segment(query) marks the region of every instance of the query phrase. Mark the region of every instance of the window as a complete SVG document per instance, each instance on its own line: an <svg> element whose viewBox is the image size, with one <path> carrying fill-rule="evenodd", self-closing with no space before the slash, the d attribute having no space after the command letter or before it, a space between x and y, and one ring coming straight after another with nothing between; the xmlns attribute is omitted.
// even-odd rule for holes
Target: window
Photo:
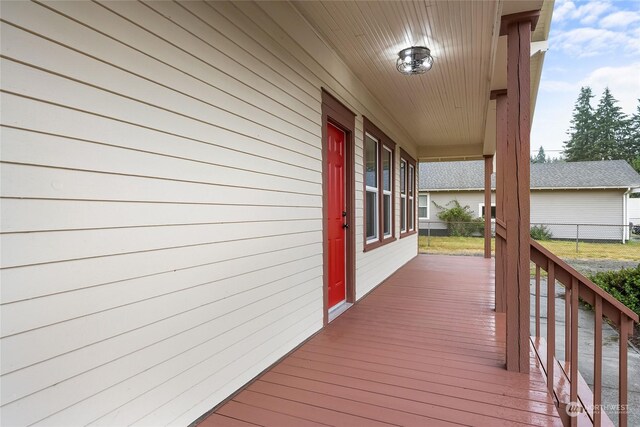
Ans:
<svg viewBox="0 0 640 427"><path fill-rule="evenodd" d="M419 219L429 219L429 196L428 194L426 195L419 195L418 198L418 215Z"/></svg>
<svg viewBox="0 0 640 427"><path fill-rule="evenodd" d="M391 223L392 225L392 190L391 186L392 178L392 151L387 147L383 145L382 156L382 180L383 184L382 188L383 192L383 235L385 238L391 236L392 230Z"/></svg>
<svg viewBox="0 0 640 427"><path fill-rule="evenodd" d="M479 211L479 217L484 219L485 215L485 205L484 203L480 203L478 213ZM491 217L492 221L494 221L496 217L496 205L492 203L491 208Z"/></svg>
<svg viewBox="0 0 640 427"><path fill-rule="evenodd" d="M416 163L405 151L401 149L400 162L400 218L401 231L400 236L401 238L416 232L416 220L415 215L416 205L415 201L416 197ZM428 215L428 202L426 207Z"/></svg>
<svg viewBox="0 0 640 427"><path fill-rule="evenodd" d="M364 206L365 240L364 250L370 250L394 240L394 159L395 143L367 119L364 117L364 144L365 202Z"/></svg>
<svg viewBox="0 0 640 427"><path fill-rule="evenodd" d="M401 233L405 233L407 231L406 228L406 190L407 168L407 161L401 158L400 163L400 191L401 195L400 198L400 205L401 227Z"/></svg>
<svg viewBox="0 0 640 427"><path fill-rule="evenodd" d="M408 183L408 223L409 231L413 231L415 227L414 214L415 214L414 197L414 186L415 170L414 166L410 164L409 166Z"/></svg>
<svg viewBox="0 0 640 427"><path fill-rule="evenodd" d="M365 134L365 175L366 181L365 185L366 197L366 241L370 242L378 239L378 155L377 157L379 143L369 135Z"/></svg>

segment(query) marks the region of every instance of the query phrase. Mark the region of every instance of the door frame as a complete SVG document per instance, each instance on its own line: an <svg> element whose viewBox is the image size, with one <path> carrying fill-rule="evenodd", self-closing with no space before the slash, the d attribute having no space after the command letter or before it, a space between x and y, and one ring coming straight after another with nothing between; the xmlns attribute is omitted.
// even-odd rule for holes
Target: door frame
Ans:
<svg viewBox="0 0 640 427"><path fill-rule="evenodd" d="M355 213L355 114L328 92L325 88L321 88L322 102L322 220L323 258L323 326L328 325L328 273L329 267L327 238L328 234L328 192L327 165L326 161L327 155L327 127L329 123L345 132L345 200L347 216L347 222L350 226L346 232L345 239L346 243L345 250L345 279L346 303L355 303Z"/></svg>

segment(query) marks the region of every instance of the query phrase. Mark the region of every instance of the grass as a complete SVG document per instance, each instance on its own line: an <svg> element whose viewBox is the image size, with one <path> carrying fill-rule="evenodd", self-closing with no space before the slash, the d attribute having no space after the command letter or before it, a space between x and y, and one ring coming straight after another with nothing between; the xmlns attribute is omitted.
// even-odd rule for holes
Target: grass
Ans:
<svg viewBox="0 0 640 427"><path fill-rule="evenodd" d="M552 241L541 241L540 243L562 259L600 259L637 261L640 257L640 242L633 241L626 244L616 243L589 243L579 242L579 252L576 252L575 242L565 241ZM428 247L426 236L419 236L419 252L430 253L465 255L482 255L484 250L484 240L480 237L430 237ZM492 250L496 247L492 238Z"/></svg>

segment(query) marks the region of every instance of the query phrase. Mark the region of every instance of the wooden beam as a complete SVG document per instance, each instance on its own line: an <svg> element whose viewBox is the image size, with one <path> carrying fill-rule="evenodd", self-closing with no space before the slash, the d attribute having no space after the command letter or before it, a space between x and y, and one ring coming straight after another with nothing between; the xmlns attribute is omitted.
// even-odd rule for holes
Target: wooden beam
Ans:
<svg viewBox="0 0 640 427"><path fill-rule="evenodd" d="M507 90L505 89L499 89L497 90L492 90L490 93L490 99L492 100L496 100L500 97L508 95L507 94Z"/></svg>
<svg viewBox="0 0 640 427"><path fill-rule="evenodd" d="M505 173L504 211L507 230L506 253L507 260L506 267L506 354L507 370L529 373L530 301L530 233L530 109L530 51L532 24L531 16L523 15L521 20L502 18L507 36L507 146L504 169Z"/></svg>
<svg viewBox="0 0 640 427"><path fill-rule="evenodd" d="M420 146L418 150L418 161L428 161L429 159L442 160L451 160L456 159L460 160L465 159L483 159L483 143L475 143L473 144L462 144L440 145Z"/></svg>
<svg viewBox="0 0 640 427"><path fill-rule="evenodd" d="M491 258L491 210L491 176L493 172L493 155L484 155L484 169L485 175L484 186L484 204L485 208L484 223L484 258Z"/></svg>
<svg viewBox="0 0 640 427"><path fill-rule="evenodd" d="M534 31L537 25L540 15L541 10L533 10L506 15L501 17L500 36L504 36L509 34L509 26L514 25L520 24L525 22L529 22L531 31L532 32Z"/></svg>
<svg viewBox="0 0 640 427"><path fill-rule="evenodd" d="M504 201L505 161L507 141L507 96L506 91L496 94L496 133L496 228L497 232L501 225L505 224L504 209ZM500 237L496 231L496 238L495 281L495 309L497 313L505 313L506 299L505 281L506 261L505 251L506 249L506 242L504 237Z"/></svg>

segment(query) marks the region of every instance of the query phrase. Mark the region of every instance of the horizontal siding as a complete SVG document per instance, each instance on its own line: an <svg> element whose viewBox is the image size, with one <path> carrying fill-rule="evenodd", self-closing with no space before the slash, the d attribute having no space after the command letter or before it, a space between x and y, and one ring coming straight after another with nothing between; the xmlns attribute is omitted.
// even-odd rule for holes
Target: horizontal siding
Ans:
<svg viewBox="0 0 640 427"><path fill-rule="evenodd" d="M622 205L624 190L581 190L579 191L536 191L532 193L532 206L536 205L531 214L531 222L595 224L606 224L619 225L623 224Z"/></svg>
<svg viewBox="0 0 640 427"><path fill-rule="evenodd" d="M623 209L623 190L558 190L554 191L532 191L530 200L531 206L530 220L532 224L540 223L547 224L571 224L569 225L552 225L548 226L554 238L565 239L575 239L577 235L580 239L595 240L617 240L622 239ZM458 200L462 206L468 205L474 213L474 217L478 215L478 207L480 203L484 203L483 193L479 191L473 192L464 192L429 192L431 201L443 206L451 200ZM437 221L437 216L438 209L432 204L431 216L430 221ZM431 228L447 228L443 223L431 224ZM427 229L426 221L421 221L421 229ZM495 203L495 193L492 193L492 199ZM578 229L575 224L581 224Z"/></svg>
<svg viewBox="0 0 640 427"><path fill-rule="evenodd" d="M2 119L1 211L2 246L0 278L2 282L0 390L2 425L142 424L189 424L322 327L322 236L321 87L329 88L356 113L356 187L362 188L362 115L368 115L410 153L415 151L384 110L305 23L296 26L322 47L321 57L335 62L321 64L279 25L262 5L252 3L12 2L2 4ZM358 299L417 253L415 235L370 252L362 253L362 191L356 191L356 285ZM274 8L295 13L289 4Z"/></svg>
<svg viewBox="0 0 640 427"><path fill-rule="evenodd" d="M429 193L430 197L430 216L429 220L420 220L420 229L426 229L429 221L431 229L445 229L447 226L440 222L436 215L443 210L435 206L438 205L446 209L452 207L451 205L447 206L451 201L456 200L463 206L469 206L470 210L472 211L473 217L478 217L480 212L479 208L479 204L484 202L484 194L481 192L466 192L462 191L457 193L447 192L433 192ZM492 193L492 203L495 203L495 193Z"/></svg>
<svg viewBox="0 0 640 427"><path fill-rule="evenodd" d="M0 218L2 231L6 233L57 231L67 230L119 228L193 224L214 224L226 222L232 217L236 223L302 220L321 220L322 213L320 207L290 206L281 205L275 206L251 204L212 204L196 205L188 203L148 203L137 201L133 202L60 200L44 199L12 199L8 198L3 201L8 215ZM39 213L48 212L46 216Z"/></svg>
<svg viewBox="0 0 640 427"><path fill-rule="evenodd" d="M124 229L81 230L39 233L17 233L4 235L3 242L13 248L11 252L7 251L2 253L2 263L4 268L11 268L51 262L58 262L136 252L156 250L171 247L180 247L202 245L222 241L247 239L260 233L265 227L275 234L293 233L321 229L321 220L283 221L270 223L268 227L259 222L245 223L225 223L209 225L185 225L162 227L139 227Z"/></svg>
<svg viewBox="0 0 640 427"><path fill-rule="evenodd" d="M582 190L580 191L536 191L532 195L531 223L542 222L566 224L581 224L580 228L563 226L549 226L550 230L555 238L575 239L577 235L580 239L597 240L621 240L623 236L623 230L620 226L624 223L623 204L623 190ZM596 226L582 226L582 224L595 224Z"/></svg>
<svg viewBox="0 0 640 427"><path fill-rule="evenodd" d="M629 221L635 224L640 224L640 198L628 198L628 213Z"/></svg>

